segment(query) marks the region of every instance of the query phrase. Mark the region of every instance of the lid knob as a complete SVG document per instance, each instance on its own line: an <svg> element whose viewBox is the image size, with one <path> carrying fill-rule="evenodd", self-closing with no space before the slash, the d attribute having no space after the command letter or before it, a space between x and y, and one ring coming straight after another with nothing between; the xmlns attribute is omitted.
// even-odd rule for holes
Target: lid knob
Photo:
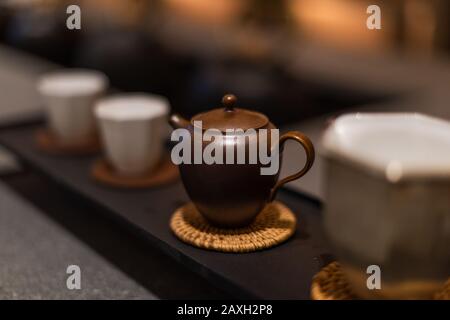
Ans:
<svg viewBox="0 0 450 320"><path fill-rule="evenodd" d="M234 109L234 107L237 101L237 97L235 95L231 94L226 94L222 99L222 103L225 109L225 111L233 111Z"/></svg>

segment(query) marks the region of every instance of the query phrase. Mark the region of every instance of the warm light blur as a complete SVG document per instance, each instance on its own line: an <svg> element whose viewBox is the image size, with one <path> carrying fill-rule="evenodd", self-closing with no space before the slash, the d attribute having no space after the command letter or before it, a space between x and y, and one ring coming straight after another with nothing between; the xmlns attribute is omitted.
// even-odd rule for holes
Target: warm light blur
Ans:
<svg viewBox="0 0 450 320"><path fill-rule="evenodd" d="M271 47L281 47L276 41L282 38L290 44L304 45L310 42L346 50L378 54L391 50L431 55L449 49L448 15L450 11L448 0L258 0L19 0L0 0L0 4L14 8L15 12L49 13L55 16L64 17L64 6L71 4L79 4L82 9L83 33L87 34L95 32L98 26L115 26L152 31L162 39L168 38L167 31L175 34L175 43L182 38L189 39L177 47L188 47L190 42L198 46L215 48L218 44L234 47L245 55L260 57L262 52L267 53ZM381 8L382 30L370 30L366 29L367 7L372 4L378 4Z"/></svg>
<svg viewBox="0 0 450 320"><path fill-rule="evenodd" d="M105 18L121 25L137 25L146 17L150 3L148 0L94 0L96 1L88 0L81 0L81 6L86 13L92 16L94 20Z"/></svg>
<svg viewBox="0 0 450 320"><path fill-rule="evenodd" d="M183 18L191 20L192 22L211 25L226 25L232 23L237 18L239 18L239 14L248 1L243 0L211 0L207 1L201 0L164 0L165 4L172 14L177 15Z"/></svg>
<svg viewBox="0 0 450 320"><path fill-rule="evenodd" d="M416 0L409 0L404 2L405 14L405 35L407 48L412 51L419 51L425 53L431 53L434 48L434 44L437 19L435 10L433 10L432 1Z"/></svg>
<svg viewBox="0 0 450 320"><path fill-rule="evenodd" d="M368 16L366 10L371 1L337 0L288 0L288 6L302 36L312 40L320 42L350 49L382 49L387 47L391 41L392 28L390 22L388 10L382 10L382 30L368 30L366 27L366 20Z"/></svg>

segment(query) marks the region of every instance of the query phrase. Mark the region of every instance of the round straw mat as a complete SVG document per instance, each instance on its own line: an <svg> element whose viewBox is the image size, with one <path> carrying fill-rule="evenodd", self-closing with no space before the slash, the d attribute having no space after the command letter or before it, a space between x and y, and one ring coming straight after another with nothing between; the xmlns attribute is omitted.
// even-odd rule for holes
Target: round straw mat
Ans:
<svg viewBox="0 0 450 320"><path fill-rule="evenodd" d="M358 299L356 295L352 293L351 289L344 275L338 262L332 262L320 270L313 278L311 289L311 298L314 300L349 300ZM450 300L450 278L441 290L434 295L433 300Z"/></svg>
<svg viewBox="0 0 450 320"><path fill-rule="evenodd" d="M280 202L275 201L267 205L265 208L248 227L236 229L223 229L212 226L205 220L192 203L189 203L177 209L174 213L171 219L170 224L171 229L179 239L189 244L203 249L235 253L243 253L266 249L277 245L285 241L294 234L296 226L296 219L291 210Z"/></svg>

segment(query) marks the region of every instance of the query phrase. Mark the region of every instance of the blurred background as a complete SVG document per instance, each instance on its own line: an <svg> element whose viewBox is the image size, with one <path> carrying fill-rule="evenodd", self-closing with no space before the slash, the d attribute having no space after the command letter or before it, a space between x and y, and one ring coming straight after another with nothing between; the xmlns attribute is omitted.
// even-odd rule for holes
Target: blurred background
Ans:
<svg viewBox="0 0 450 320"><path fill-rule="evenodd" d="M219 106L223 93L233 93L239 97L239 106L264 112L281 130L299 130L310 136L320 155L320 137L331 116L350 111L417 111L450 119L450 1L446 0L0 0L0 128L23 125L26 117L34 121L42 115L42 101L36 90L36 81L41 74L55 68L68 67L97 69L107 74L116 90L149 92L168 96L173 109L187 117ZM0 254L8 264L2 274L0 296L35 297L32 287L40 297L67 297L67 290L62 291L51 267L58 260L63 266L82 243L73 243L72 232L96 251L80 252L81 259L96 272L104 262L91 258L99 252L120 269L163 298L222 297L201 276L196 278L155 249L151 257L149 246L143 246L126 231L117 231L115 225L95 216L97 210L31 170L19 166L15 158L0 147L0 203L5 203L11 195L1 188L3 181L45 212L44 218L32 212L26 217L27 208L3 206L0 235L9 235L0 247ZM323 200L324 163L318 156L307 176L286 186ZM134 296L137 283L119 279L113 269L102 276L93 275L95 290L89 297L114 297L118 286L114 279L121 280L124 296ZM289 147L284 153L282 176L296 172L304 156L300 147ZM382 30L366 29L367 7L375 4L381 8ZM81 30L67 30L67 7L73 4L81 6ZM47 216L66 227L59 231L52 225L47 228ZM36 269L36 262L42 263L42 269ZM38 281L30 287L29 278ZM57 253L54 244L60 245Z"/></svg>
<svg viewBox="0 0 450 320"><path fill-rule="evenodd" d="M388 91L374 94L374 90L363 90L356 85L348 87L328 83L334 78L333 72L322 74L319 80L302 69L302 58L311 46L321 48L313 52L347 52L358 55L378 57L385 55L412 56L422 60L450 54L450 35L449 30L450 2L445 0L263 0L80 0L1 0L0 5L0 40L3 44L20 49L64 66L93 68L103 71L111 78L113 86L123 91L147 91L168 96L174 109L188 116L217 106L224 92L233 92L239 97L241 106L256 109L266 113L279 125L373 101L379 101L391 95ZM78 4L82 11L82 29L77 32L66 29L66 7L71 4ZM367 7L377 3L382 9L382 29L374 31L366 29Z"/></svg>
<svg viewBox="0 0 450 320"><path fill-rule="evenodd" d="M35 91L36 77L53 68L68 67L97 69L107 74L116 90L149 92L168 96L173 110L187 117L219 106L224 92L238 95L240 107L262 111L282 130L299 130L306 133L320 149L320 135L331 118L341 113L355 111L396 111L419 112L450 119L448 104L450 100L450 1L444 0L163 0L0 0L0 123L11 123L11 119L22 120L34 111L41 112L42 103ZM293 182L287 186L321 198L322 165L319 158L313 169L300 183ZM66 27L67 7L75 3L81 7L81 30L70 30ZM366 26L368 5L378 5L381 9L381 30L369 30ZM297 148L288 148L292 154L285 159L282 174L293 172L304 155ZM10 160L0 154L0 162L15 163Z"/></svg>

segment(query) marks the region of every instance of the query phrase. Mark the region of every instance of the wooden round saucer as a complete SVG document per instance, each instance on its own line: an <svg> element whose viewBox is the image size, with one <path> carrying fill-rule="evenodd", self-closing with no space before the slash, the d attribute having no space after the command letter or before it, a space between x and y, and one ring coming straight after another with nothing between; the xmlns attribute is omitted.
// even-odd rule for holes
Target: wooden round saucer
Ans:
<svg viewBox="0 0 450 320"><path fill-rule="evenodd" d="M152 170L145 174L137 176L125 176L117 173L107 160L103 158L97 160L93 165L91 171L91 176L98 182L104 185L120 188L130 189L134 189L154 187L164 185L174 181L178 178L179 174L177 166L172 163L171 159L167 156Z"/></svg>
<svg viewBox="0 0 450 320"><path fill-rule="evenodd" d="M100 142L98 136L94 135L82 141L70 142L72 143L61 142L55 134L49 129L45 128L40 128L35 133L35 139L37 147L44 152L54 155L65 155L69 156L80 155L88 155L97 153L100 149Z"/></svg>

